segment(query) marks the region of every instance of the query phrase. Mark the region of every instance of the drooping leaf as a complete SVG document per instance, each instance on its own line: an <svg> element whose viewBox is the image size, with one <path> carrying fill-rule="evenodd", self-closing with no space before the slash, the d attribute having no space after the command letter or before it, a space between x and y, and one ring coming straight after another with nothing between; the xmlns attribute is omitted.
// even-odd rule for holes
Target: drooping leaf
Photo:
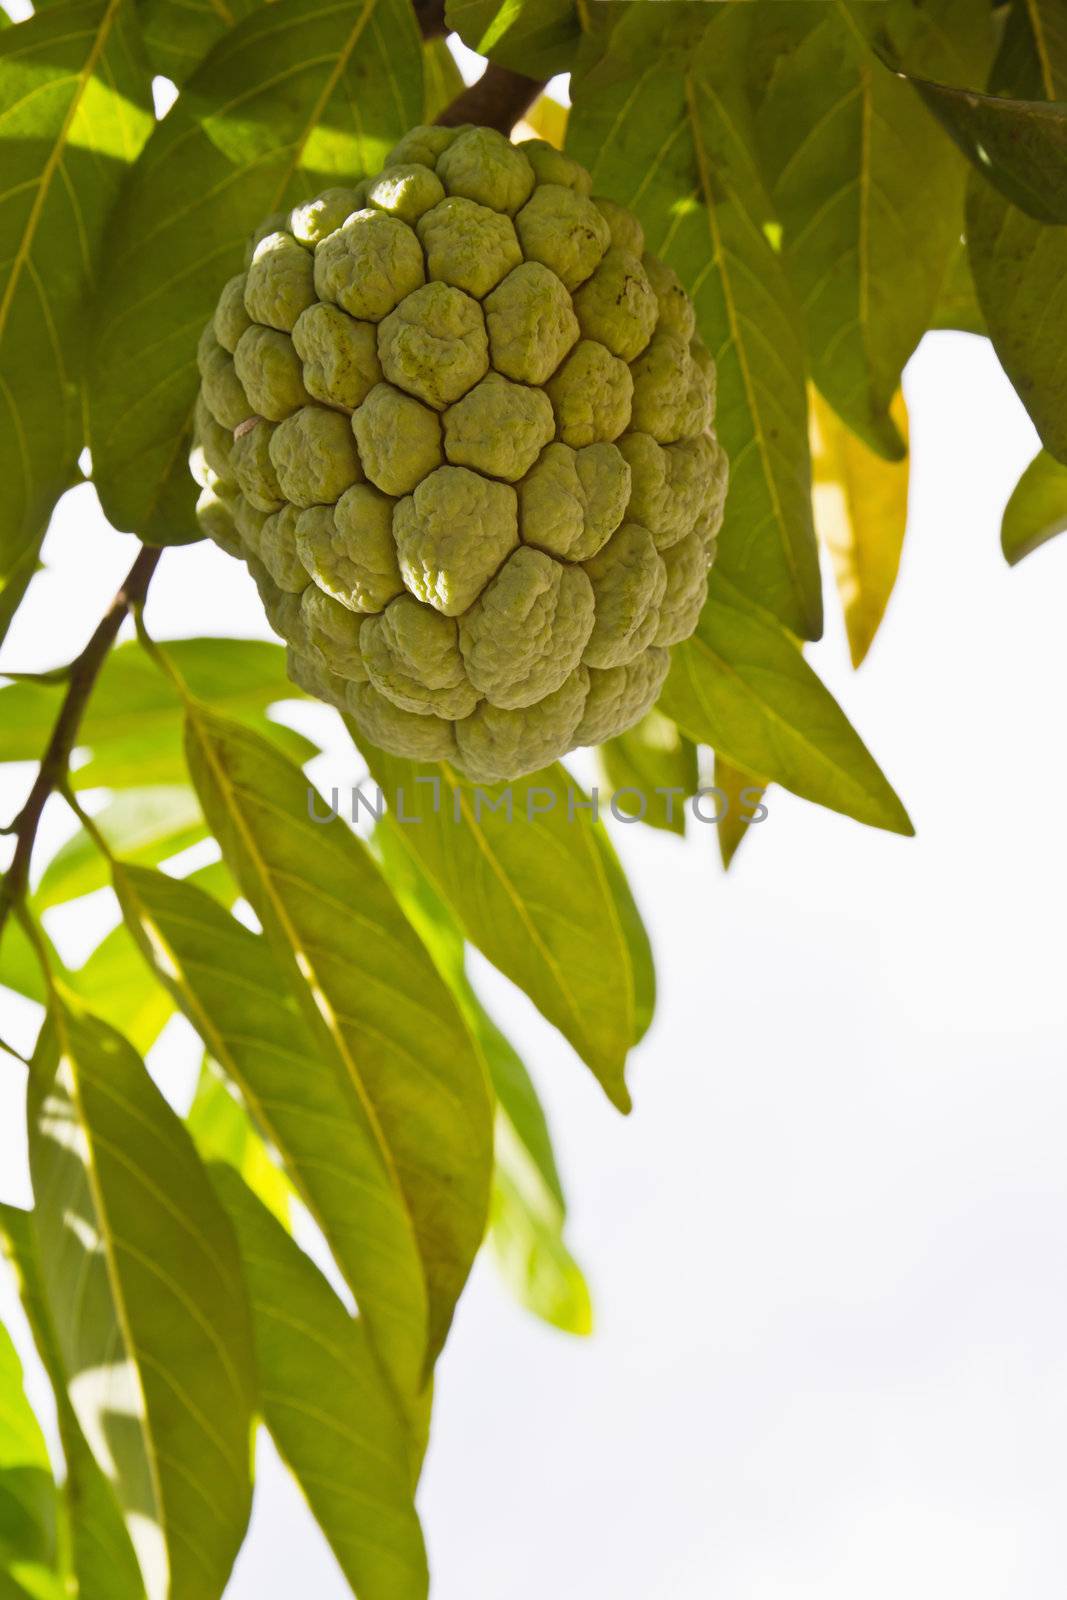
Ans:
<svg viewBox="0 0 1067 1600"><path fill-rule="evenodd" d="M204 1059L194 1099L184 1120L203 1159L206 1163L225 1162L233 1168L258 1198L285 1227L291 1224L290 1205L291 1188L284 1174L271 1158L249 1114L210 1059Z"/></svg>
<svg viewBox="0 0 1067 1600"><path fill-rule="evenodd" d="M207 831L195 797L188 785L129 789L118 794L94 815L94 823L110 846L129 861L155 865L202 839ZM106 887L109 880L108 866L97 844L82 828L59 848L46 867L34 896L35 909L42 911Z"/></svg>
<svg viewBox="0 0 1067 1600"><path fill-rule="evenodd" d="M914 73L902 72L970 161L978 173L1016 206L1040 223L1067 224L1067 105L994 96L933 82Z"/></svg>
<svg viewBox="0 0 1067 1600"><path fill-rule="evenodd" d="M6 1329L0 1323L0 1572L18 1564L54 1572L58 1552L57 1527L59 1514L57 1490L44 1437L23 1385L23 1370L16 1348Z"/></svg>
<svg viewBox="0 0 1067 1600"><path fill-rule="evenodd" d="M698 332L718 364L717 430L730 459L731 483L718 560L735 583L804 637L818 637L822 624L818 563L811 512L804 353L798 332L801 317L766 229L768 204L750 147L750 116L744 89L751 7L636 5L622 13L602 56L576 84L567 135L568 150L591 168L595 189L635 209L644 226L649 250L677 272L696 305Z"/></svg>
<svg viewBox="0 0 1067 1600"><path fill-rule="evenodd" d="M1033 420L1047 452L1067 463L1067 347L1057 333L1067 273L1067 227L1043 225L1012 204L1003 194L974 173L968 186L967 233L970 263L983 314L998 357ZM1010 11L1001 50L992 72L990 91L1034 100L1067 101L1067 29L1063 28L1059 5L1043 0L1032 0Z"/></svg>
<svg viewBox="0 0 1067 1600"><path fill-rule="evenodd" d="M1013 566L1050 539L1067 529L1067 467L1042 450L1027 467L1012 493L1004 513L1001 530L1002 549L1008 562Z"/></svg>
<svg viewBox="0 0 1067 1600"><path fill-rule="evenodd" d="M853 666L858 667L864 659L881 622L897 577L907 518L909 481L909 459L891 463L874 452L847 427L813 388L811 415L814 507L817 532L831 555L843 610ZM902 440L908 439L907 409L900 390L890 405L890 416Z"/></svg>
<svg viewBox="0 0 1067 1600"><path fill-rule="evenodd" d="M482 1052L498 1103L497 1147L499 1143L499 1116L504 1115L562 1214L564 1198L546 1117L525 1064L484 1008L467 974L465 941L456 919L437 893L415 855L406 848L400 826L392 815L386 815L375 829L374 842L390 885L456 998L471 1033Z"/></svg>
<svg viewBox="0 0 1067 1600"><path fill-rule="evenodd" d="M77 767L72 777L77 788L125 787L188 782L182 750L182 701L170 681L159 672L136 642L130 640L113 650L102 668L79 731L79 747L88 749L92 758ZM266 718L266 708L279 701L302 697L286 676L284 648L266 641L228 638L193 638L168 642L168 653L191 690L231 717L267 732L296 759L304 762L318 749L304 737ZM40 760L62 703L65 687L62 682L19 681L0 688L0 761Z"/></svg>
<svg viewBox="0 0 1067 1600"><path fill-rule="evenodd" d="M365 847L340 821L323 827L309 818L309 786L300 771L261 737L189 701L186 750L195 786L212 830L293 986L323 1052L359 1095L377 1140L382 1168L393 1184L401 1223L421 1262L429 1320L421 1335L425 1376L442 1346L455 1305L484 1232L492 1154L491 1101L483 1069L450 993Z"/></svg>
<svg viewBox="0 0 1067 1600"><path fill-rule="evenodd" d="M28 1117L36 1225L42 1276L75 1411L93 1453L119 1495L150 1600L218 1600L246 1528L251 1503L250 1441L254 1396L250 1323L234 1238L188 1135L130 1046L111 1028L56 995L32 1068Z"/></svg>
<svg viewBox="0 0 1067 1600"><path fill-rule="evenodd" d="M323 1233L367 1323L382 1362L413 1417L422 1417L414 1399L420 1389L426 1339L426 1292L420 1261L393 1174L383 1159L377 1130L354 1078L342 1070L336 1050L322 1049L288 993L284 974L262 938L248 931L207 895L185 883L147 869L115 863L114 882L126 920L178 1004L281 1155L300 1196Z"/></svg>
<svg viewBox="0 0 1067 1600"><path fill-rule="evenodd" d="M591 820L587 798L559 764L508 785L483 786L464 783L447 764L419 765L360 743L361 750L396 819L402 839L470 941L523 990L590 1066L613 1103L624 1111L631 1106L623 1075L628 1051L646 1030L654 1002L654 977L647 937L603 826Z"/></svg>
<svg viewBox="0 0 1067 1600"><path fill-rule="evenodd" d="M135 1556L113 1488L92 1455L76 1417L67 1389L68 1380L42 1284L32 1214L13 1206L0 1204L0 1252L7 1258L16 1275L20 1296L37 1348L53 1389L65 1466L64 1491L66 1516L69 1521L72 1577L76 1580L78 1600L145 1600L145 1591Z"/></svg>
<svg viewBox="0 0 1067 1600"><path fill-rule="evenodd" d="M765 781L738 767L716 752L714 768L714 785L725 799L718 809L717 832L720 854L724 870L729 869L739 847L747 837L752 826L765 819L765 809L761 804L767 786Z"/></svg>
<svg viewBox="0 0 1067 1600"><path fill-rule="evenodd" d="M473 50L505 66L535 78L547 78L569 69L583 30L575 0L446 0L446 24Z"/></svg>
<svg viewBox="0 0 1067 1600"><path fill-rule="evenodd" d="M986 69L992 44L991 10L984 0L891 0L875 7L858 0L834 0L808 9L813 25L778 66L759 112L760 137L783 234L783 259L801 302L815 382L829 403L870 448L889 459L900 459L905 447L889 411L905 364L931 321L962 226L965 164L907 83L890 71L870 48L873 38L897 61L946 82L974 82Z"/></svg>
<svg viewBox="0 0 1067 1600"><path fill-rule="evenodd" d="M43 12L0 33L0 159L5 177L0 216L0 479L0 589L13 600L32 573L41 538L55 501L68 485L83 443L80 392L86 352L86 306L108 242L108 217L123 178L151 130L148 72L139 43L132 0L74 0ZM0 603L0 618L11 602Z"/></svg>
<svg viewBox="0 0 1067 1600"><path fill-rule="evenodd" d="M773 618L753 606L714 571L708 601L694 637L673 651L672 666L660 700L663 708L695 741L709 744L736 766L759 773L810 800L875 827L909 835L914 831L903 806L832 696L805 661L795 643Z"/></svg>
<svg viewBox="0 0 1067 1600"><path fill-rule="evenodd" d="M120 1030L139 1054L145 1055L155 1043L174 1011L170 996L147 968L127 929L120 923L107 933L78 970L70 974L67 980L70 986L101 1020Z"/></svg>
<svg viewBox="0 0 1067 1600"><path fill-rule="evenodd" d="M492 1199L490 1237L494 1258L507 1286L520 1304L546 1323L572 1335L585 1336L593 1331L592 1301L584 1275L565 1242L562 1211L532 1168L527 1151L516 1141L510 1123L498 1128L497 1156Z"/></svg>
<svg viewBox="0 0 1067 1600"><path fill-rule="evenodd" d="M347 7L330 0L280 0L258 8L226 34L187 81L178 102L158 126L133 172L116 215L96 326L89 415L95 479L106 514L115 526L167 544L189 536L195 492L186 463L188 432L197 387L196 344L226 280L240 269L246 239L263 219L326 187L378 170L391 145L418 119L422 106L421 42L408 0L359 0Z"/></svg>
<svg viewBox="0 0 1067 1600"><path fill-rule="evenodd" d="M400 827L391 815L384 816L372 837L390 883L450 987L486 1062L497 1100L494 1142L494 1176L490 1216L490 1234L494 1257L509 1289L526 1308L549 1323L572 1333L588 1333L592 1322L588 1287L564 1239L566 1207L546 1117L524 1062L484 1008L467 975L464 938L454 918L402 841Z"/></svg>
<svg viewBox="0 0 1067 1600"><path fill-rule="evenodd" d="M685 799L694 793L698 782L696 748L661 711L654 709L635 726L600 746L598 752L607 787L613 796L616 810L641 819L655 827L682 835L685 831Z"/></svg>
<svg viewBox="0 0 1067 1600"><path fill-rule="evenodd" d="M403 1423L386 1388L363 1323L350 1317L318 1269L230 1167L218 1165L211 1173L238 1234L250 1292L263 1414L274 1441L300 1485L355 1594L362 1600L421 1600L429 1593L426 1554L412 1495L412 1478Z"/></svg>

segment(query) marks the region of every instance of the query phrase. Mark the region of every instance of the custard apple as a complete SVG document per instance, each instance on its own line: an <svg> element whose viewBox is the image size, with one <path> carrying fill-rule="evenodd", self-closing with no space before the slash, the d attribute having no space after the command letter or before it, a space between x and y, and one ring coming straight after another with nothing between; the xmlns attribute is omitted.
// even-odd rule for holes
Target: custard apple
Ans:
<svg viewBox="0 0 1067 1600"><path fill-rule="evenodd" d="M646 253L639 221L614 201L593 196L587 171L540 140L514 145L494 130L419 126L403 138L375 179L326 192L265 224L252 241L244 271L227 283L201 340L193 470L202 489L198 511L205 532L252 571L272 626L288 642L290 677L305 690L345 710L370 742L413 759L445 759L476 782L507 780L538 769L576 746L610 739L644 716L660 690L672 645L691 634L703 603L726 491L727 463L713 431L715 365L694 335L694 309L674 273Z"/></svg>

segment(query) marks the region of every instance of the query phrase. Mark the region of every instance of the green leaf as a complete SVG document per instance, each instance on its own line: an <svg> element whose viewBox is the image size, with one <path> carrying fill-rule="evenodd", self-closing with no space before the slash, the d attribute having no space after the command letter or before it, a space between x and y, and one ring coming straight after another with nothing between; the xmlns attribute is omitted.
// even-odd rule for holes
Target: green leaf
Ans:
<svg viewBox="0 0 1067 1600"><path fill-rule="evenodd" d="M630 816L639 816L652 826L681 835L685 832L685 798L695 792L699 782L695 747L662 712L654 709L632 728L599 747L598 754L606 783L616 795L616 808ZM636 799L624 794L627 789L636 792ZM670 794L656 793L668 789Z"/></svg>
<svg viewBox="0 0 1067 1600"><path fill-rule="evenodd" d="M35 538L30 538L20 554L9 555L0 562L0 645L4 642L9 628L31 582L41 565L39 558L44 530Z"/></svg>
<svg viewBox="0 0 1067 1600"><path fill-rule="evenodd" d="M421 1332L408 1325L404 1367L411 1393L421 1387L408 1361L417 1351L426 1376L444 1341L457 1300L484 1232L492 1152L491 1103L484 1071L450 993L362 843L340 821L324 826L310 820L309 787L301 772L263 739L189 701L186 746L191 773L214 834L290 979L321 1050L360 1098L376 1139L381 1168L399 1208L395 1216L421 1264L428 1320ZM388 1242L401 1262L402 1238Z"/></svg>
<svg viewBox="0 0 1067 1600"><path fill-rule="evenodd" d="M94 824L110 846L126 860L155 865L205 837L206 827L194 794L187 785L129 789L119 794L94 815ZM105 887L111 880L107 863L98 846L83 828L62 845L46 867L34 896L35 909L40 912Z"/></svg>
<svg viewBox="0 0 1067 1600"><path fill-rule="evenodd" d="M752 826L765 819L766 809L760 805L767 786L765 781L731 763L716 752L714 770L714 785L724 797L724 803L720 802L718 820L716 825L720 854L724 870L729 869L739 847L747 837ZM764 810L764 818L757 817L760 809Z"/></svg>
<svg viewBox="0 0 1067 1600"><path fill-rule="evenodd" d="M623 1078L627 1054L648 1026L654 1001L654 977L647 937L603 827L591 819L583 793L559 764L508 785L467 785L447 764L419 765L363 744L359 746L397 819L400 837L470 940L527 995L570 1042L621 1111L632 1104Z"/></svg>
<svg viewBox="0 0 1067 1600"><path fill-rule="evenodd" d="M115 863L114 884L128 924L157 973L214 1058L237 1087L255 1119L279 1152L302 1200L320 1228L362 1312L382 1360L404 1402L421 1419L411 1397L420 1389L426 1338L426 1293L420 1263L397 1189L382 1158L376 1129L355 1083L342 1069L334 1051L322 1049L288 993L284 974L263 939L247 930L207 895L188 884L150 870Z"/></svg>
<svg viewBox="0 0 1067 1600"><path fill-rule="evenodd" d="M988 337L988 330L978 302L977 293L970 267L966 242L962 237L947 272L930 328L960 331Z"/></svg>
<svg viewBox="0 0 1067 1600"><path fill-rule="evenodd" d="M57 995L31 1070L28 1123L42 1277L78 1419L97 1460L117 1488L150 1600L218 1600L246 1528L251 1503L250 1444L254 1400L251 1332L235 1241L186 1130L156 1088L136 1053L115 1031Z"/></svg>
<svg viewBox="0 0 1067 1600"><path fill-rule="evenodd" d="M714 571L707 603L694 638L675 648L661 706L696 742L707 743L734 765L759 773L810 800L875 827L910 835L914 830L901 803L832 696L804 660L795 643L774 619L752 606Z"/></svg>
<svg viewBox="0 0 1067 1600"><path fill-rule="evenodd" d="M498 1161L494 1178L490 1237L495 1261L509 1289L519 1303L547 1324L576 1336L589 1336L593 1327L592 1305L587 1282L564 1241L561 1216L548 1202L543 1189L517 1181L498 1140Z"/></svg>
<svg viewBox="0 0 1067 1600"><path fill-rule="evenodd" d="M938 79L970 81L985 70L991 39L991 10L984 0L890 0L879 6L835 0L809 10L814 24L778 66L759 114L760 139L783 233L783 260L800 297L815 381L828 402L874 452L898 460L906 449L889 410L904 366L930 323L962 228L965 165L907 84L888 70L869 48L873 36L894 59Z"/></svg>
<svg viewBox="0 0 1067 1600"><path fill-rule="evenodd" d="M351 1319L323 1276L278 1222L229 1167L213 1167L212 1178L237 1230L252 1302L256 1352L264 1417L278 1450L296 1478L345 1575L360 1600L420 1600L428 1594L426 1555L414 1504L404 1428L386 1388L362 1322Z"/></svg>
<svg viewBox="0 0 1067 1600"><path fill-rule="evenodd" d="M446 38L436 38L425 42L423 46L423 75L424 95L422 121L426 124L432 124L437 116L464 88L463 79Z"/></svg>
<svg viewBox="0 0 1067 1600"><path fill-rule="evenodd" d="M289 1228L291 1188L284 1175L272 1159L248 1112L210 1059L205 1057L193 1102L186 1116L186 1124L205 1162L224 1162L233 1167L252 1191L282 1224Z"/></svg>
<svg viewBox="0 0 1067 1600"><path fill-rule="evenodd" d="M45 1439L23 1387L23 1369L14 1345L5 1328L0 1323L0 1570L21 1563L53 1568L57 1557L57 1491Z"/></svg>
<svg viewBox="0 0 1067 1600"><path fill-rule="evenodd" d="M142 1056L152 1048L174 1011L173 1003L168 993L146 967L141 954L126 928L119 923L108 932L77 971L69 975L66 981L97 1017L120 1030Z"/></svg>
<svg viewBox="0 0 1067 1600"><path fill-rule="evenodd" d="M877 631L896 582L907 519L909 487L909 461L890 462L876 454L844 424L814 389L811 416L815 519L818 532L831 557L843 609L853 667L863 662ZM908 416L902 392L898 391L890 407L890 415L902 439L908 439Z"/></svg>
<svg viewBox="0 0 1067 1600"><path fill-rule="evenodd" d="M455 919L433 887L415 856L406 849L400 824L389 814L375 828L374 839L387 879L453 993L485 1061L498 1102L496 1146L499 1151L500 1118L505 1118L562 1214L565 1202L546 1118L526 1066L484 1008L467 975L464 937Z"/></svg>
<svg viewBox="0 0 1067 1600"><path fill-rule="evenodd" d="M421 44L408 0L280 0L259 8L226 34L186 84L177 103L157 127L133 173L116 216L97 318L89 417L95 481L109 521L153 541L171 542L190 530L195 491L186 463L188 431L197 388L196 346L223 285L241 266L245 240L264 218L326 187L378 170L391 145L419 116L422 107Z"/></svg>
<svg viewBox="0 0 1067 1600"><path fill-rule="evenodd" d="M982 94L934 82L913 73L902 72L981 176L1020 209L1041 223L1067 224L1067 105Z"/></svg>
<svg viewBox="0 0 1067 1600"><path fill-rule="evenodd" d="M818 637L822 624L818 561L811 513L804 356L798 309L766 230L766 199L751 151L744 86L751 7L636 5L624 12L611 35L606 52L576 84L567 135L567 149L590 167L596 189L635 209L644 226L649 250L676 271L695 302L699 334L716 359L718 375L717 430L730 459L731 484L718 559L735 583L804 637Z"/></svg>
<svg viewBox="0 0 1067 1600"><path fill-rule="evenodd" d="M134 640L118 646L104 663L79 732L79 748L89 749L92 758L74 771L75 787L125 787L188 782L182 750L182 701L177 691ZM192 691L232 717L267 734L301 762L318 752L312 742L266 717L267 707L280 701L303 698L286 676L284 647L266 641L224 638L196 638L168 641L168 654ZM0 761L40 760L63 701L66 684L23 680L0 688Z"/></svg>
<svg viewBox="0 0 1067 1600"><path fill-rule="evenodd" d="M154 74L161 75L180 87L229 29L257 9L265 0L189 0L140 0L139 8L145 48Z"/></svg>
<svg viewBox="0 0 1067 1600"><path fill-rule="evenodd" d="M973 174L968 190L967 231L970 263L981 307L997 355L1035 424L1045 449L1057 459L1067 463L1067 349L1056 331L1067 275L1067 228L1042 225L1016 207L988 183ZM1010 12L1001 50L991 75L992 92L1017 95L1030 99L1067 100L1067 34L1055 6L1034 0Z"/></svg>
<svg viewBox="0 0 1067 1600"><path fill-rule="evenodd" d="M575 51L583 33L576 0L446 0L446 23L473 50L504 66L536 78L547 78L570 69Z"/></svg>
<svg viewBox="0 0 1067 1600"><path fill-rule="evenodd" d="M10 1205L0 1205L0 1248L15 1272L22 1303L40 1356L53 1390L65 1467L64 1492L70 1531L71 1561L79 1600L145 1600L145 1592L133 1548L111 1485L96 1462L83 1435L68 1394L68 1381L42 1283L32 1214Z"/></svg>
<svg viewBox="0 0 1067 1600"><path fill-rule="evenodd" d="M0 234L0 478L5 486L0 509L0 589L13 595L32 572L41 538L56 499L68 486L83 442L80 391L86 352L87 302L101 264L109 213L130 163L136 158L151 128L148 73L140 48L132 0L71 0L0 33L0 151L5 179Z"/></svg>
<svg viewBox="0 0 1067 1600"><path fill-rule="evenodd" d="M1044 451L1040 451L1027 468L1012 493L1004 513L1001 531L1002 549L1008 562L1013 566L1050 539L1067 529L1067 468Z"/></svg>

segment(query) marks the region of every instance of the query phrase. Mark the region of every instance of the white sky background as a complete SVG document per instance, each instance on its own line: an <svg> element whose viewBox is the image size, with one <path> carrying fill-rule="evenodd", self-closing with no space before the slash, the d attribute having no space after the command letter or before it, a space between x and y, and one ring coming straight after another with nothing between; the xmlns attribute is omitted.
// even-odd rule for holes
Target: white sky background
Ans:
<svg viewBox="0 0 1067 1600"><path fill-rule="evenodd" d="M482 967L483 995L534 1071L551 1115L572 1206L572 1242L593 1283L598 1327L581 1343L542 1328L505 1299L490 1265L478 1264L440 1369L435 1433L421 1496L438 1600L887 1600L964 1595L970 1600L1060 1600L1067 1585L1067 984L1064 977L1067 627L1067 537L1008 571L998 550L999 513L1036 440L986 344L963 335L929 336L906 374L913 436L913 509L898 591L867 664L852 674L831 588L827 638L809 653L909 805L919 838L893 839L773 790L769 815L723 878L710 827L684 841L618 825L613 831L654 942L661 986L656 1023L631 1064L636 1113L620 1120L583 1067L519 994ZM64 501L45 550L49 564L3 650L2 665L34 669L68 659L80 646L132 558L132 542L105 529L88 488ZM264 1449L252 1532L227 1600L339 1600L348 1592L291 1484ZM160 637L210 632L268 636L251 583L234 561L205 544L166 554L152 591L147 622ZM0 1198L26 1202L21 1068L0 1057ZM172 1026L153 1065L170 1093L183 1093L194 1061L189 1034ZM1 1033L27 1038L31 1011L0 992ZM347 782L352 761L335 731L321 780ZM82 912L71 949L85 948L107 897ZM14 812L25 783L0 772L0 815ZM0 1316L22 1329L5 1283ZM47 837L70 830L57 810Z"/></svg>

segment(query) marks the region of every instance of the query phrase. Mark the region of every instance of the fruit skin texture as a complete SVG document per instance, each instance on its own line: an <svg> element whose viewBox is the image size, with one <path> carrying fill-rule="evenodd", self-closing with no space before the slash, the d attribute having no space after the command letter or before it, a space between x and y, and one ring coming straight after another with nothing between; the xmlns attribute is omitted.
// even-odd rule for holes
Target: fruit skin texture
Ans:
<svg viewBox="0 0 1067 1600"><path fill-rule="evenodd" d="M614 202L594 196L584 168L536 141L515 145L486 128L413 128L374 178L315 197L257 231L243 272L227 282L197 352L201 378L192 469L203 490L198 509L203 532L250 567L272 627L287 641L292 681L349 714L369 741L400 756L449 762L475 782L507 781L542 767L578 745L606 740L641 719L660 692L672 646L693 632L703 602L726 497L727 462L713 430L715 365L694 335L695 313L675 274L645 253L639 221Z"/></svg>

